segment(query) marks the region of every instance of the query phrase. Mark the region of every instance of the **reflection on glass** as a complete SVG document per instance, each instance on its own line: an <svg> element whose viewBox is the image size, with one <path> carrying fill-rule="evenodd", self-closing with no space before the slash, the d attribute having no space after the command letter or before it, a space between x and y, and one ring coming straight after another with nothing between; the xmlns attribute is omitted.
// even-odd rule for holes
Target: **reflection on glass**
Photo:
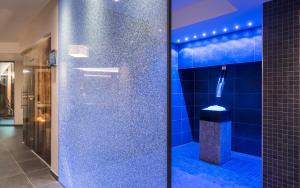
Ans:
<svg viewBox="0 0 300 188"><path fill-rule="evenodd" d="M4 124L3 123L7 124L7 120L13 120L14 116L14 64L11 62L0 62L0 124Z"/></svg>
<svg viewBox="0 0 300 188"><path fill-rule="evenodd" d="M24 66L23 73L24 77L23 92L23 105L24 127L24 142L46 161L50 164L51 158L50 160L51 122L51 71L48 65L49 56L50 52L50 38L41 41L34 47L24 53Z"/></svg>

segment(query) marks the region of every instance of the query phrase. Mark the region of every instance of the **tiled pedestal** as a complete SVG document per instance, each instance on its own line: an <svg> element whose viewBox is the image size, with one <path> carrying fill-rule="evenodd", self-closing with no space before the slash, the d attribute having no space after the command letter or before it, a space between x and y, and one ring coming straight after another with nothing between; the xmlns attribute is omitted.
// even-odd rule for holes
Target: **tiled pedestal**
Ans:
<svg viewBox="0 0 300 188"><path fill-rule="evenodd" d="M230 160L231 156L231 121L221 122L217 122L205 121L201 120L200 123L199 137L200 145L200 159L208 162L218 164L222 164Z"/></svg>

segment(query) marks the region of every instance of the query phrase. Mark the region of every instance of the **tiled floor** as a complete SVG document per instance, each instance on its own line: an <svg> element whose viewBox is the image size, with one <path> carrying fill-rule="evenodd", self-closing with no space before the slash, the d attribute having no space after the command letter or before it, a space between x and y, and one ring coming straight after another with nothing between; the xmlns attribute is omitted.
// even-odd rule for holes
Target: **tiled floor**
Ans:
<svg viewBox="0 0 300 188"><path fill-rule="evenodd" d="M0 126L0 188L63 188L51 175L48 166L43 163L36 155L31 152L31 150L22 144L22 127L4 126Z"/></svg>
<svg viewBox="0 0 300 188"><path fill-rule="evenodd" d="M199 144L194 142L183 145L177 146L172 148L172 188L218 188L222 187L231 188L262 188L262 163L261 158L244 154L233 152L232 155L232 159L228 162L222 165L215 165L204 162L199 160Z"/></svg>

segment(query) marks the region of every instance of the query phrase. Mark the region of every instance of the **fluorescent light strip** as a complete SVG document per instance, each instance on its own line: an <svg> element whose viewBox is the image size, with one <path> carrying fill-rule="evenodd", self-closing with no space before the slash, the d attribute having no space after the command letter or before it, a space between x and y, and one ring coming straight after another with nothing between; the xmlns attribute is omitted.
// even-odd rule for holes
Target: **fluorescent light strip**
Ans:
<svg viewBox="0 0 300 188"><path fill-rule="evenodd" d="M88 74L84 74L85 77L91 77L104 78L110 78L113 76L111 75L98 75Z"/></svg>
<svg viewBox="0 0 300 188"><path fill-rule="evenodd" d="M117 67L111 67L109 68L76 68L74 69L80 70L86 72L97 72L112 73L117 73L119 72L119 68Z"/></svg>

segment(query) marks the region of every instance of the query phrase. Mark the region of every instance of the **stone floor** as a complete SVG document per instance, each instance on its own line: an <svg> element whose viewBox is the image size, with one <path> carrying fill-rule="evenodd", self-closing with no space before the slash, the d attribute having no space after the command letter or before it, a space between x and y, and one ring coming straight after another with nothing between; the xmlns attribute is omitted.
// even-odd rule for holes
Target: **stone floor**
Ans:
<svg viewBox="0 0 300 188"><path fill-rule="evenodd" d="M261 158L236 152L232 152L232 159L228 162L222 165L215 165L204 162L199 160L199 143L192 142L187 144L178 146L172 148L172 188L219 188L223 187L228 188L262 188L262 162Z"/></svg>
<svg viewBox="0 0 300 188"><path fill-rule="evenodd" d="M27 147L22 144L22 127L6 126L0 126L0 188L62 188L62 186L51 176L49 167L43 162Z"/></svg>

